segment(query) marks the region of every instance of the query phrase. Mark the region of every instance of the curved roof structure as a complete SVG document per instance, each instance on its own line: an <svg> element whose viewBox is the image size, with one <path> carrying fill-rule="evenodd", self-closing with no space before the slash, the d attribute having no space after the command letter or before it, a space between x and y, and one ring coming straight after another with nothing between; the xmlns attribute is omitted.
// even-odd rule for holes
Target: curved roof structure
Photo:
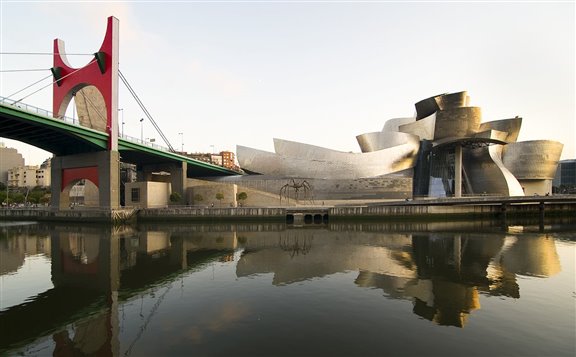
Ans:
<svg viewBox="0 0 576 357"><path fill-rule="evenodd" d="M518 117L509 119L505 119L481 123L479 130L482 131L491 129L492 130L496 130L507 133L506 137L503 140L509 143L516 142L518 137L522 122L522 118Z"/></svg>
<svg viewBox="0 0 576 357"><path fill-rule="evenodd" d="M563 149L563 144L559 142L550 140L536 140L532 141L527 141L512 143L504 146L502 157L504 165L510 170L513 175L519 179L553 179L556 173L557 166Z"/></svg>
<svg viewBox="0 0 576 357"><path fill-rule="evenodd" d="M389 119L386 121L382 130L384 132L388 132L392 131L397 132L402 131L398 128L402 125L411 123L416 121L416 117L404 117L402 118L395 118Z"/></svg>
<svg viewBox="0 0 576 357"><path fill-rule="evenodd" d="M441 110L436 113L436 118L434 132L434 140L437 140L449 137L469 137L478 132L479 130L481 119L481 109L478 107L458 107Z"/></svg>
<svg viewBox="0 0 576 357"><path fill-rule="evenodd" d="M377 132L367 133L356 136L357 140L362 152L366 153L385 149L400 145L409 144L413 145L414 147L418 147L420 140L418 136L406 133L398 132Z"/></svg>
<svg viewBox="0 0 576 357"><path fill-rule="evenodd" d="M345 179L353 179L380 176L412 168L415 164L418 151L418 146L413 143L408 143L381 150L365 153L352 153L333 150L307 144L278 139L274 139L276 154L243 146L237 146L237 155L240 166L245 170L256 173L289 177L300 177L324 179L334 178Z"/></svg>

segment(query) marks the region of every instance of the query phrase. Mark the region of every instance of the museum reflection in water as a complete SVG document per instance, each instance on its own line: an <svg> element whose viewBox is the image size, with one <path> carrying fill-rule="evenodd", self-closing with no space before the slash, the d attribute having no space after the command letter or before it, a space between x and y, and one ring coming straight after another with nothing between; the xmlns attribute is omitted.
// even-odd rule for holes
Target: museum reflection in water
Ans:
<svg viewBox="0 0 576 357"><path fill-rule="evenodd" d="M1 308L0 320L4 326L1 347L8 349L20 348L44 336L52 336L55 355L74 353L117 355L119 351L119 305L156 284L175 279L185 273L214 262L234 262L238 278L272 272L274 285L286 285L343 272L357 272L355 287L379 289L386 298L409 300L413 302L413 313L437 324L464 327L471 311L480 308L479 294L520 298L518 275L549 277L561 271L554 239L545 233L519 234L508 231L475 232L473 228L469 231L409 233L409 229L393 232L383 225L334 225L312 229L290 229L283 225L239 225L199 226L185 225L124 227L31 225L2 227L0 275L13 274L24 264L27 256L42 254L50 259L53 287L12 306ZM70 336L67 327L74 324L74 336Z"/></svg>

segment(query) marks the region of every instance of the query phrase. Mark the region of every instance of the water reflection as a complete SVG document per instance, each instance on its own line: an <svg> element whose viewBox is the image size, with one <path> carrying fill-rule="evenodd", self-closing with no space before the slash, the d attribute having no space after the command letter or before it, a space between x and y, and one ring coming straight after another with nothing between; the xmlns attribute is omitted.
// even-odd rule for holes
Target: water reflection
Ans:
<svg viewBox="0 0 576 357"><path fill-rule="evenodd" d="M354 273L355 277L349 289L380 289L385 299L411 300L413 314L440 325L464 327L472 312L481 308L479 295L521 298L518 276L550 277L562 271L553 233L521 233L493 230L483 233L456 227L451 231L418 232L418 228L405 225L395 231L390 231L390 226L372 225L330 225L328 229L288 229L283 225L217 225L209 226L187 225L123 227L38 225L3 226L0 244L0 271L2 275L17 274L28 256L42 254L50 258L53 288L38 293L13 306L1 307L0 320L4 326L0 346L0 353L24 347L24 354L34 354L32 347L47 346L54 355L130 355L176 280L181 279L215 262L234 264L236 278L243 279L272 274L272 286L284 286L343 273ZM188 338L199 342L207 332L223 330L233 322L244 319L249 313L249 307L238 301L228 301L207 318L196 320L187 327ZM141 325L132 329L131 338L122 344L120 335L122 306L148 293L155 287L154 304L146 314L140 309Z"/></svg>

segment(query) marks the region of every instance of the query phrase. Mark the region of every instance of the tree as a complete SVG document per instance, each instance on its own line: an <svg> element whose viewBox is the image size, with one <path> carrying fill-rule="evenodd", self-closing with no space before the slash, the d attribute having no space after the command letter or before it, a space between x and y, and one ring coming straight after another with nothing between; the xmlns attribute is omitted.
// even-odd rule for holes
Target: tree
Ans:
<svg viewBox="0 0 576 357"><path fill-rule="evenodd" d="M238 201L245 201L248 197L247 193L245 192L239 192L236 197Z"/></svg>
<svg viewBox="0 0 576 357"><path fill-rule="evenodd" d="M28 196L28 202L35 204L36 204L40 203L40 199L46 194L42 191L38 190L34 190L33 192L32 190Z"/></svg>
<svg viewBox="0 0 576 357"><path fill-rule="evenodd" d="M48 204L50 201L51 196L48 194L44 195L41 199L40 197L39 203L44 204Z"/></svg>
<svg viewBox="0 0 576 357"><path fill-rule="evenodd" d="M16 203L20 204L25 202L25 195L19 192L17 192L10 198L12 199L14 203Z"/></svg>
<svg viewBox="0 0 576 357"><path fill-rule="evenodd" d="M193 197L194 203L199 203L203 201L204 200L202 195L197 193Z"/></svg>
<svg viewBox="0 0 576 357"><path fill-rule="evenodd" d="M181 196L178 192L174 192L170 194L170 200L173 204L174 203L180 202L181 198Z"/></svg>
<svg viewBox="0 0 576 357"><path fill-rule="evenodd" d="M216 193L215 197L219 202L220 207L221 205L221 200L224 199L224 194L220 192L219 192L217 193Z"/></svg>

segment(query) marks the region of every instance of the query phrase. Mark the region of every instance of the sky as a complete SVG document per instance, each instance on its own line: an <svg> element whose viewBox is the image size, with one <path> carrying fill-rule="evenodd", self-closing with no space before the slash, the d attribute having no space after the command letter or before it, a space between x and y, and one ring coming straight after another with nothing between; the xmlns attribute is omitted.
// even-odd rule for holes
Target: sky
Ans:
<svg viewBox="0 0 576 357"><path fill-rule="evenodd" d="M0 96L6 97L49 75L53 57L49 55L18 55L6 53L51 53L54 38L64 39L67 53L89 54L98 51L104 36L108 16L118 17L120 24L120 69L173 146L191 152L235 151L237 144L273 152L273 137L326 147L335 150L360 152L355 135L382 130L386 119L414 116L414 103L434 95L467 90L473 106L482 107L482 122L521 116L523 120L519 140L557 140L564 144L562 159L575 158L575 69L575 1L370 1L362 2L332 1L55 1L0 1ZM157 143L163 144L149 121L139 122L145 115L120 81L119 106L125 134L135 137L155 138ZM50 110L52 106L51 78L9 98ZM39 164L52 154L18 142L1 138L7 146L17 148L24 156L28 165ZM91 60L92 56L69 56L72 66L81 67ZM8 72L41 68L45 71Z"/></svg>

